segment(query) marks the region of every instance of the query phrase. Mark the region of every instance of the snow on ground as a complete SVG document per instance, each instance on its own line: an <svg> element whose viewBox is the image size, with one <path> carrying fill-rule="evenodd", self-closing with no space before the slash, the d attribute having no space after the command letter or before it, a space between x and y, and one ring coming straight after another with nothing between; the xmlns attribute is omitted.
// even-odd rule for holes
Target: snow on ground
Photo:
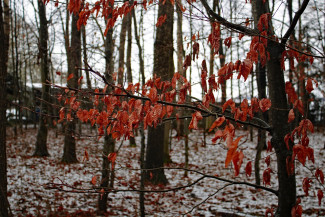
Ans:
<svg viewBox="0 0 325 217"><path fill-rule="evenodd" d="M96 210L98 194L84 193L68 193L46 188L46 184L52 182L59 183L63 182L78 188L92 188L91 179L96 175L99 181L102 157L102 140L98 141L87 137L77 140L77 154L79 163L68 165L60 163L63 150L63 135L50 130L48 140L48 146L50 157L44 158L31 157L33 153L37 130L29 129L15 137L10 128L7 133L8 175L8 192L11 209L14 216L26 216L30 214L34 216L54 216L58 215L65 216L69 213L80 213L82 209L85 216L95 215L93 211ZM232 216L264 216L266 208L276 209L277 198L271 193L243 185L231 185L225 187L226 183L210 178L206 178L191 187L174 192L160 193L145 193L145 205L147 216L180 216L187 213L194 216L227 216L226 213L235 214ZM251 177L245 177L244 168L248 160L253 160L255 155L256 133L253 142L249 141L248 131L238 131L236 136L245 135L241 142L247 139L246 143L240 144L240 149L244 151L245 156L239 176L235 178L232 167L225 168L224 163L227 151L224 144L211 144L212 135L208 135L206 139L207 143L204 147L202 131L194 131L190 134L189 143L189 157L190 169L198 170L207 174L238 181L245 181L254 183L254 167ZM130 168L139 169L140 147L140 137L136 137L138 147L129 147L128 141L124 141L116 160L116 170L115 189L130 189L129 186L139 189L139 171ZM114 216L139 216L139 194L135 192L118 192L109 194L108 208L108 214ZM325 216L324 200L320 207L316 196L319 186L314 178L313 185L309 192L311 196L305 197L301 185L303 178L307 176L312 177L309 170L298 163L297 172L297 184L298 194L301 198L305 216ZM310 168L322 168L325 164L325 151L324 147L325 141L325 132L321 131L310 136L310 143L314 149L316 162L314 167L309 161L306 165ZM169 181L165 189L187 185L198 179L201 175L189 172L188 177L184 177L184 170L166 170L166 175ZM171 145L172 149L171 154L172 163L165 167L184 167L184 141L173 138ZM270 188L277 189L275 155L271 153L271 167L273 171ZM270 154L265 151L262 153L261 168L261 174L266 167L265 157ZM89 154L89 161L83 161L85 147ZM95 131L90 132L88 128L88 132L84 130L83 135L94 135ZM201 202L210 196L206 203ZM192 212L188 212L193 208Z"/></svg>

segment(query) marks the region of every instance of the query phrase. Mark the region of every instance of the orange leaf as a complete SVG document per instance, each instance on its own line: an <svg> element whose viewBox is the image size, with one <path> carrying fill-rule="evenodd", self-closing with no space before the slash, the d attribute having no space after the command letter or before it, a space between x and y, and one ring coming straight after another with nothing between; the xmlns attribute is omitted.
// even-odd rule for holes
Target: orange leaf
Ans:
<svg viewBox="0 0 325 217"><path fill-rule="evenodd" d="M260 108L262 111L263 112L267 111L271 106L271 102L270 99L265 99L265 98L261 100L260 100L259 104Z"/></svg>
<svg viewBox="0 0 325 217"><path fill-rule="evenodd" d="M166 21L167 17L166 13L165 15L161 15L158 19L157 24L156 22L156 27L162 26L162 24Z"/></svg>
<svg viewBox="0 0 325 217"><path fill-rule="evenodd" d="M224 120L225 122L225 117L224 116L217 118L211 126L209 130L210 133L214 128L219 127L222 123L223 125Z"/></svg>
<svg viewBox="0 0 325 217"><path fill-rule="evenodd" d="M295 115L293 110L292 108L289 112L288 117L288 123L292 122L295 118Z"/></svg>
<svg viewBox="0 0 325 217"><path fill-rule="evenodd" d="M68 81L74 77L74 74L72 73L67 77L67 81Z"/></svg>
<svg viewBox="0 0 325 217"><path fill-rule="evenodd" d="M227 168L229 164L233 158L236 152L238 145L238 144L240 140L243 136L241 136L239 137L229 145L229 144L227 145L229 149L228 150L225 162L225 167Z"/></svg>
<svg viewBox="0 0 325 217"><path fill-rule="evenodd" d="M97 176L93 176L91 182L93 185L96 185L97 181Z"/></svg>

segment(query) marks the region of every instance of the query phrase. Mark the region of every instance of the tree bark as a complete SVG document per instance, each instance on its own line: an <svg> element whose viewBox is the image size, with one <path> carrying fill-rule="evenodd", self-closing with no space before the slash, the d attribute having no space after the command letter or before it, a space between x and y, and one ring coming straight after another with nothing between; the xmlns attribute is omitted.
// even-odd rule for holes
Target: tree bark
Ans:
<svg viewBox="0 0 325 217"><path fill-rule="evenodd" d="M46 13L46 7L42 1L38 1L38 8L40 24L39 31L39 54L41 61L41 72L42 92L40 110L39 126L37 136L36 144L36 148L33 156L41 156L39 157L49 156L47 148L47 143L48 125L47 121L48 119L46 115L48 112L48 107L46 102L49 102L50 98L49 97L50 86L45 83L50 80L49 76L48 57L48 31Z"/></svg>
<svg viewBox="0 0 325 217"><path fill-rule="evenodd" d="M119 59L118 74L118 84L122 85L123 87L124 68L124 64L125 46L126 35L127 25L127 16L124 16L122 20L121 30L120 35L119 55Z"/></svg>
<svg viewBox="0 0 325 217"><path fill-rule="evenodd" d="M265 130L258 129L258 139L254 168L255 166L255 181L257 185L260 185L260 173L259 162L261 157L261 153L266 144L266 134ZM258 91L258 95L259 99L266 98L266 68L259 62L256 68L256 75ZM268 6L267 4L262 2L262 1L257 0L253 0L252 3L252 11L254 19L254 26L257 30L257 26L260 16L268 11L269 11ZM267 114L266 112L264 113L259 113L259 117L263 120L267 121Z"/></svg>
<svg viewBox="0 0 325 217"><path fill-rule="evenodd" d="M110 135L105 134L104 140L103 151L102 177L100 187L108 189L107 188L110 186L109 183L113 183L113 180L110 179L114 177L113 175L114 171L111 170L111 165L107 157L110 153L114 152L115 148L115 142ZM114 70L113 57L114 46L113 37L113 29L109 29L106 36L105 45L105 77L108 82L113 83L113 79L112 78ZM104 214L107 210L107 204L108 194L107 192L98 196L98 214ZM111 88L108 88L108 91L112 91Z"/></svg>
<svg viewBox="0 0 325 217"><path fill-rule="evenodd" d="M4 5L2 8L2 1L0 1L0 104L1 102L0 111L0 216L5 217L9 216L9 203L7 197L7 167L6 144L6 122L7 124L6 115L7 101L6 96L7 98L6 82L7 70L9 43L9 33L10 29L9 22L9 4L8 0L4 0Z"/></svg>
<svg viewBox="0 0 325 217"><path fill-rule="evenodd" d="M72 14L71 31L71 39L70 46L68 49L68 74L74 73L74 77L67 81L69 87L78 89L79 69L81 65L81 36L80 32L77 28L77 22L79 18L78 14ZM64 150L63 156L62 158L62 162L67 163L74 163L78 162L76 155L76 144L74 135L76 128L76 120L74 119L71 121L67 122L65 129ZM67 112L72 112L71 110Z"/></svg>
<svg viewBox="0 0 325 217"><path fill-rule="evenodd" d="M164 5L162 2L159 3L158 16L159 17L163 15L167 16L165 23L161 26L157 28L156 33L156 39L154 45L154 73L163 80L167 80L171 79L174 72L173 55L173 16L174 8L172 4L167 0ZM147 173L146 180L154 184L166 184L167 180L163 169L160 168L164 165L164 136L165 128L164 124L160 124L155 128L149 127L148 134L148 138L146 158L146 168L148 169L157 168L161 169L152 170Z"/></svg>

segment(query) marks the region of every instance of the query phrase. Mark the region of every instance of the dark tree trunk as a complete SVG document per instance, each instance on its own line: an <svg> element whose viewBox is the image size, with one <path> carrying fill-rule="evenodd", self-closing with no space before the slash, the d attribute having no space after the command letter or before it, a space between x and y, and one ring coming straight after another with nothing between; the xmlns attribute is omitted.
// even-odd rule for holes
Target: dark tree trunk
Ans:
<svg viewBox="0 0 325 217"><path fill-rule="evenodd" d="M167 19L163 25L157 28L156 39L154 45L154 73L163 80L171 79L174 72L173 55L173 14L174 8L172 4L167 0L165 4L159 3L158 16L166 15ZM160 124L155 128L149 128L148 133L148 138L146 158L146 162L145 166L147 169L158 168L163 167L164 163L164 136L165 128L164 124ZM146 180L154 184L166 184L167 180L163 169L156 169L148 172L146 176Z"/></svg>
<svg viewBox="0 0 325 217"><path fill-rule="evenodd" d="M284 46L270 40L268 43L267 49L270 54L270 59L267 63L267 68L268 70L267 75L269 86L270 98L272 103L271 112L271 116L273 128L271 143L275 150L277 158L279 190L277 216L285 217L291 215L291 210L296 202L296 187L295 172L292 176L287 174L286 165L286 158L292 156L292 145L290 146L290 150L287 150L284 140L285 135L289 132L289 127L287 123L288 113L288 109L285 88L284 75L281 68L280 59L281 55L284 50Z"/></svg>
<svg viewBox="0 0 325 217"><path fill-rule="evenodd" d="M39 127L38 130L36 144L36 148L33 156L38 156L42 157L45 156L49 156L47 148L47 136L48 132L47 123L48 118L47 118L46 114L48 114L48 107L46 102L49 102L49 92L50 86L45 83L50 80L49 76L48 57L48 50L47 45L48 35L48 31L46 15L46 8L42 1L38 1L38 6L40 23L39 32L39 55L41 59L41 70L42 92L42 99L40 109Z"/></svg>
<svg viewBox="0 0 325 217"><path fill-rule="evenodd" d="M71 41L70 46L68 50L68 74L74 73L74 76L68 82L68 86L74 88L78 88L79 69L81 65L81 36L80 32L77 28L78 14L72 14L71 33ZM74 163L78 162L76 155L76 144L74 134L75 136L76 124L76 120L74 119L67 123L65 128L64 151L62 159L62 162L67 163ZM72 112L71 110L67 112Z"/></svg>
<svg viewBox="0 0 325 217"><path fill-rule="evenodd" d="M9 38L9 6L8 1L4 1L4 7L2 7L2 1L0 1L0 105L1 103L0 110L0 216L5 217L9 216L9 203L7 197L7 167L6 144L6 122L7 124L6 115L7 102L6 98L7 94L6 86L7 64L8 60Z"/></svg>
<svg viewBox="0 0 325 217"><path fill-rule="evenodd" d="M110 180L114 177L113 175L114 171L111 170L111 165L107 157L110 153L114 152L115 146L115 142L112 138L111 135L105 135L104 139L103 152L102 176L101 181L100 187L106 189L110 186L109 182L110 183L112 188L113 180ZM109 29L107 33L105 43L105 59L106 63L105 70L105 76L108 82L113 83L112 75L114 71L113 56L113 54L114 46L112 34L113 36L113 29ZM107 211L107 206L108 192L98 196L98 214L103 214ZM108 91L112 91L108 87Z"/></svg>
<svg viewBox="0 0 325 217"><path fill-rule="evenodd" d="M261 157L261 153L266 144L266 134L265 130L258 129L258 140L256 154L254 168L255 166L255 174L256 184L260 186L260 173L259 162ZM258 90L258 95L259 99L266 98L266 68L259 62L257 66L256 73L257 84ZM254 25L257 30L257 26L260 16L268 11L269 11L268 6L268 5L259 0L253 0L252 3L252 11L254 19ZM267 113L266 113L261 114L260 112L259 117L262 119L266 121L267 119Z"/></svg>

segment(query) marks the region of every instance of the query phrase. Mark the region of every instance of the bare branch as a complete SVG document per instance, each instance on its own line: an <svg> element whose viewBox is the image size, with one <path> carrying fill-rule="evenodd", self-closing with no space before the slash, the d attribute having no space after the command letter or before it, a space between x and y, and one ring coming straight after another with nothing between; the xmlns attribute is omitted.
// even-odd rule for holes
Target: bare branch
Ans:
<svg viewBox="0 0 325 217"><path fill-rule="evenodd" d="M300 18L307 6L309 2L309 0L304 0L301 6L298 11L297 11L291 24L290 25L289 29L287 31L283 37L281 41L281 44L285 45L288 39L294 30L295 27Z"/></svg>

